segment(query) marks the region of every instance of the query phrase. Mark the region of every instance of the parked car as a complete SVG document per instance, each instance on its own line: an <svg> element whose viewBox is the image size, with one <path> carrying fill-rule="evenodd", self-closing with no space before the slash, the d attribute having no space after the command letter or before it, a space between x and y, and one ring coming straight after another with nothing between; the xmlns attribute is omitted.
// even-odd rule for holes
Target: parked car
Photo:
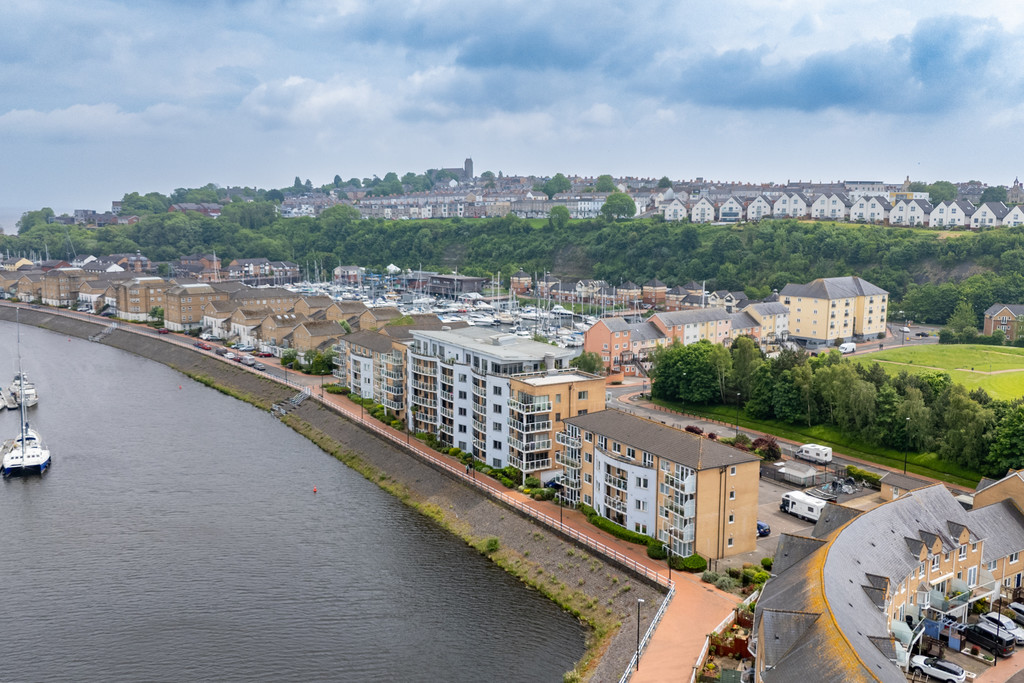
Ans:
<svg viewBox="0 0 1024 683"><path fill-rule="evenodd" d="M552 488L558 490L563 488L563 484L561 483L562 477L561 475L557 475L543 485L547 488Z"/></svg>
<svg viewBox="0 0 1024 683"><path fill-rule="evenodd" d="M979 621L992 624L1013 636L1017 645L1024 645L1024 629L1018 625L1009 617L995 611L991 611L981 616Z"/></svg>
<svg viewBox="0 0 1024 683"><path fill-rule="evenodd" d="M942 659L918 655L911 658L910 669L911 673L924 674L932 678L945 683L963 683L966 678L965 670L955 663Z"/></svg>
<svg viewBox="0 0 1024 683"><path fill-rule="evenodd" d="M206 342L201 341L197 343L198 347L204 350L210 350L213 348L210 344Z"/></svg>
<svg viewBox="0 0 1024 683"><path fill-rule="evenodd" d="M758 520L757 523L757 535L759 538L768 536L771 534L771 530L770 525L766 522Z"/></svg>
<svg viewBox="0 0 1024 683"><path fill-rule="evenodd" d="M261 358L269 358L273 357L273 354L269 352L263 351L259 351L252 354L255 356Z"/></svg>
<svg viewBox="0 0 1024 683"><path fill-rule="evenodd" d="M1013 618L1017 623L1024 624L1024 603L1012 602L1007 607L1008 610L1013 613Z"/></svg>
<svg viewBox="0 0 1024 683"><path fill-rule="evenodd" d="M158 334L162 334L163 335L171 333L169 332L171 331L167 328L163 327L157 330Z"/></svg>
<svg viewBox="0 0 1024 683"><path fill-rule="evenodd" d="M997 633L994 627L981 623L973 623L966 626L963 630L963 635L966 640L992 652L993 655L1002 656L1010 656L1015 651L1014 637L1006 633Z"/></svg>
<svg viewBox="0 0 1024 683"><path fill-rule="evenodd" d="M256 363L255 357L251 355L246 355L241 358L240 361L243 364L252 367L254 367Z"/></svg>
<svg viewBox="0 0 1024 683"><path fill-rule="evenodd" d="M258 371L264 371L266 370L266 366L261 362L256 362L253 366L254 369Z"/></svg>
<svg viewBox="0 0 1024 683"><path fill-rule="evenodd" d="M255 350L255 347L245 344L240 345L236 345L234 348L235 351L243 352L247 353Z"/></svg>
<svg viewBox="0 0 1024 683"><path fill-rule="evenodd" d="M234 360L238 359L238 356L234 353L230 351L227 351L223 354L225 359L230 360Z"/></svg>
<svg viewBox="0 0 1024 683"><path fill-rule="evenodd" d="M218 347L214 349L214 351L217 355L225 356L229 353L227 348L223 347Z"/></svg>
<svg viewBox="0 0 1024 683"><path fill-rule="evenodd" d="M914 334L916 335L914 336L922 338L930 336L930 333L924 331L920 331Z"/></svg>
<svg viewBox="0 0 1024 683"><path fill-rule="evenodd" d="M200 339L207 341L221 341L220 338L213 334L208 332L200 333Z"/></svg>

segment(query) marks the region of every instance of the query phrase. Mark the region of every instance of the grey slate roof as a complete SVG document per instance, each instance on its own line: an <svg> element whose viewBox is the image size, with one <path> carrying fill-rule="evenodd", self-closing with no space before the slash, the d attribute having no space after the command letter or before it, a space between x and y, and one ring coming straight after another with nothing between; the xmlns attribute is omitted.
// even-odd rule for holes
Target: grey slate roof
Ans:
<svg viewBox="0 0 1024 683"><path fill-rule="evenodd" d="M671 326L723 320L728 320L731 315L721 308L708 308L704 309L696 309L668 312L660 312L651 317L660 319L667 327Z"/></svg>
<svg viewBox="0 0 1024 683"><path fill-rule="evenodd" d="M1024 304L992 304L984 313L985 316L993 316L1000 312L1004 308L1008 310L1012 315L1017 316L1024 315Z"/></svg>
<svg viewBox="0 0 1024 683"><path fill-rule="evenodd" d="M917 489L926 486L931 485L931 482L896 472L887 472L881 478L881 483L900 488L906 491Z"/></svg>
<svg viewBox="0 0 1024 683"><path fill-rule="evenodd" d="M784 296L792 296L808 298L829 299L851 298L862 296L887 295L886 291L856 276L845 276L847 277L820 278L806 284L787 284L780 294Z"/></svg>
<svg viewBox="0 0 1024 683"><path fill-rule="evenodd" d="M564 419L566 423L572 424L583 430L606 436L611 439L697 470L704 470L760 460L756 455L663 424L615 410L604 410Z"/></svg>
<svg viewBox="0 0 1024 683"><path fill-rule="evenodd" d="M393 349L392 339L376 332L366 331L360 331L346 335L339 340L339 343L344 343L353 346L357 346L365 348L377 353L390 353Z"/></svg>
<svg viewBox="0 0 1024 683"><path fill-rule="evenodd" d="M788 315L789 311L788 307L776 300L771 302L762 302L748 303L743 310L751 309L762 315Z"/></svg>

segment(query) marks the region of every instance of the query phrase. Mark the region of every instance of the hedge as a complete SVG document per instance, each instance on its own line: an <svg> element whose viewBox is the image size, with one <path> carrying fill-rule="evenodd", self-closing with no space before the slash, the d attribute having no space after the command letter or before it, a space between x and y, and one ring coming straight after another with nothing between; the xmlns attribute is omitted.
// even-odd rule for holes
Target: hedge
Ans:
<svg viewBox="0 0 1024 683"><path fill-rule="evenodd" d="M651 558L657 560L666 559L668 556L668 551L665 547L664 543L660 541L650 541L647 545L647 555Z"/></svg>
<svg viewBox="0 0 1024 683"><path fill-rule="evenodd" d="M579 508L585 515L591 524L623 540L640 545L646 545L655 540L649 536L628 530L623 527L600 515L591 507L582 503Z"/></svg>
<svg viewBox="0 0 1024 683"><path fill-rule="evenodd" d="M880 489L881 484L880 483L881 475L865 470L856 467L852 465L847 465L847 475L857 480L864 480L873 488Z"/></svg>
<svg viewBox="0 0 1024 683"><path fill-rule="evenodd" d="M681 566L682 570L695 573L700 572L704 572L707 568L707 561L701 556L697 554L694 554L682 559Z"/></svg>

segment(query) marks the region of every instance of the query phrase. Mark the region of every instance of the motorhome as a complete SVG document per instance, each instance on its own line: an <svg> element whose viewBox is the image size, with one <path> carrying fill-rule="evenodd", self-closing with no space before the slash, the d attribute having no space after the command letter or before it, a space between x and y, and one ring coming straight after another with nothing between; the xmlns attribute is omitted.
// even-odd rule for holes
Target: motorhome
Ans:
<svg viewBox="0 0 1024 683"><path fill-rule="evenodd" d="M825 505L826 501L808 494L801 491L796 491L783 494L779 509L784 512L809 521L814 522L818 520Z"/></svg>
<svg viewBox="0 0 1024 683"><path fill-rule="evenodd" d="M794 457L819 464L825 464L832 461L832 448L815 444L804 444L794 452Z"/></svg>

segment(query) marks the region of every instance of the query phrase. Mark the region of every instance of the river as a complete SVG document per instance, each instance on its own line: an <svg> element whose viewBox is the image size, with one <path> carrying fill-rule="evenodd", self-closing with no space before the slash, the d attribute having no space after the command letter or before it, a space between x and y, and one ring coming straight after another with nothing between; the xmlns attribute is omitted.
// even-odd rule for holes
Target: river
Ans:
<svg viewBox="0 0 1024 683"><path fill-rule="evenodd" d="M9 479L0 485L1 680L296 681L531 681L558 680L584 652L585 629L573 618L508 575L466 545L323 452L266 413L192 381L162 365L104 346L26 326L21 328L23 368L39 389L40 403L29 415L53 453L54 466L46 476ZM16 370L16 326L0 322L0 382L6 387ZM0 412L0 436L7 439L18 430L17 414Z"/></svg>

